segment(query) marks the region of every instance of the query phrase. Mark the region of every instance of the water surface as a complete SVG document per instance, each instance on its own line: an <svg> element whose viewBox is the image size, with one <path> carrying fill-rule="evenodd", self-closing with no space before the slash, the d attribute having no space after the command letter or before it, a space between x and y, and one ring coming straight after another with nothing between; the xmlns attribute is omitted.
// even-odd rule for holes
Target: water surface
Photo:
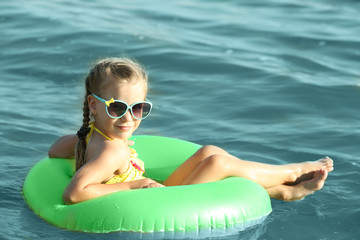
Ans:
<svg viewBox="0 0 360 240"><path fill-rule="evenodd" d="M289 203L273 200L273 212L263 224L253 229L218 238L237 239L356 239L360 236L360 186L358 181L360 168L360 123L359 119L360 79L359 61L360 57L360 2L347 0L341 1L330 0L214 1L187 0L174 2L160 1L147 1L83 0L25 1L15 0L0 2L0 66L0 150L1 154L0 185L1 239L102 239L149 238L147 236L120 233L97 235L70 232L53 226L34 215L24 202L21 191L23 182L30 168L47 154L48 147L60 136L75 132L81 124L83 89L83 79L92 63L101 57L125 55L138 59L147 69L151 80L151 89L148 96L155 105L152 116L145 120L136 134L149 134L180 138L202 144L215 144L242 158L273 164L281 164L317 159L327 154L335 160L335 171L330 174L323 189L301 201Z"/></svg>

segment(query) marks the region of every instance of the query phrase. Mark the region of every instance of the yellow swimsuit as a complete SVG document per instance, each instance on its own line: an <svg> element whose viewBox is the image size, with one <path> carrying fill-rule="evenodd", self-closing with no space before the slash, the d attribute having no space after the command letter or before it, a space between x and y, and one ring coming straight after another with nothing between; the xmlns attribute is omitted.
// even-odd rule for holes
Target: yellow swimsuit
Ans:
<svg viewBox="0 0 360 240"><path fill-rule="evenodd" d="M136 153L135 149L130 148L131 152L129 161L129 165L127 169L124 173L117 175L114 176L106 182L106 184L110 184L122 182L127 182L136 180L140 179L144 179L143 174L144 172L145 174L144 167L144 163L138 158L138 154ZM86 142L88 143L92 134L93 130L95 130L96 131L107 139L112 141L114 140L110 138L104 134L91 123L90 126L90 131L87 137Z"/></svg>
<svg viewBox="0 0 360 240"><path fill-rule="evenodd" d="M131 152L129 165L127 170L123 173L115 176L106 182L106 184L110 184L122 182L127 182L140 179L141 179L145 178L142 176L145 171L143 170L144 168L144 162L137 158L138 154L136 153L135 149L130 148Z"/></svg>

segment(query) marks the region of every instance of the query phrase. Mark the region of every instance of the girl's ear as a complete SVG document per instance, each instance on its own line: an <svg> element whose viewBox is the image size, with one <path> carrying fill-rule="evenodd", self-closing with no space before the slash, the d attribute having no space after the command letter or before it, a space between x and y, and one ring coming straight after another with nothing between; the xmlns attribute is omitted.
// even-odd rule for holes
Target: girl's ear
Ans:
<svg viewBox="0 0 360 240"><path fill-rule="evenodd" d="M96 109L97 103L95 97L91 96L93 95L88 95L87 97L89 109L93 116L95 116L97 112L97 107Z"/></svg>

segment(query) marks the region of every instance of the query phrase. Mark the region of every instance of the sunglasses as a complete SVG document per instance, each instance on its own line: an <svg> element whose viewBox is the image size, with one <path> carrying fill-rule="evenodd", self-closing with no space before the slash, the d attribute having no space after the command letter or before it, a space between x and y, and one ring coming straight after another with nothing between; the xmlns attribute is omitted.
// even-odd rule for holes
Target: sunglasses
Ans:
<svg viewBox="0 0 360 240"><path fill-rule="evenodd" d="M129 109L131 114L135 119L141 120L144 119L150 114L152 107L152 103L148 100L146 98L146 101L137 102L129 106L128 104L124 102L119 100L114 100L112 97L110 100L106 101L107 100L101 98L94 94L91 95L95 97L95 98L102 102L106 105L106 111L109 117L114 118L120 118L124 116Z"/></svg>

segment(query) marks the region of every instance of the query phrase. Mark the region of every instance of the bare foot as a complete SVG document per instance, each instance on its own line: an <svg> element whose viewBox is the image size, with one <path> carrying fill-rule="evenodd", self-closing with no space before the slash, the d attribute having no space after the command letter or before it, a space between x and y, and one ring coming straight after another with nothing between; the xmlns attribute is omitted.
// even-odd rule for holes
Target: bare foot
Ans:
<svg viewBox="0 0 360 240"><path fill-rule="evenodd" d="M316 161L317 162L321 163L323 165L323 169L327 171L328 172L329 172L333 171L334 167L333 166L333 160L329 157L327 156L323 158Z"/></svg>
<svg viewBox="0 0 360 240"><path fill-rule="evenodd" d="M314 173L319 170L326 170L327 173L333 171L334 167L333 166L333 161L330 157L325 157L316 161L312 161L300 163L294 165L295 167L296 176L295 181L286 184L289 185L296 185L304 181L310 180L314 178Z"/></svg>
<svg viewBox="0 0 360 240"><path fill-rule="evenodd" d="M292 195L291 199L288 200L290 201L299 200L310 194L314 193L314 192L319 190L323 187L328 174L327 170L322 169L314 172L313 177L312 179L301 182L298 184L291 187L293 187L292 191Z"/></svg>

